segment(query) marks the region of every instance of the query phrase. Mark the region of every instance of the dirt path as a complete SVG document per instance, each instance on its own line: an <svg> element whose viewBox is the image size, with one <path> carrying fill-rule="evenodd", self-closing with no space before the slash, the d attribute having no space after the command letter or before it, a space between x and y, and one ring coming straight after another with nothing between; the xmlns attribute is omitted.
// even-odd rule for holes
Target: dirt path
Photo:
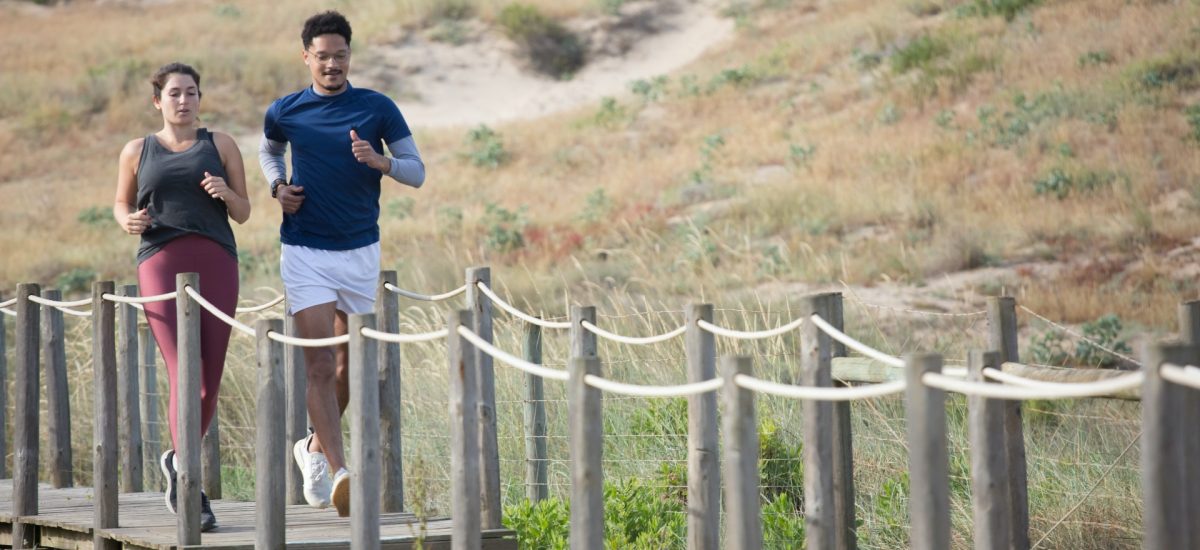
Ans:
<svg viewBox="0 0 1200 550"><path fill-rule="evenodd" d="M717 14L715 7L707 3L665 1L629 3L622 8L621 16L573 22L569 25L593 41L589 63L570 80L556 80L522 68L516 47L493 28L486 28L476 22L464 22L458 31L465 35L461 46L430 39L430 33L411 33L393 43L372 46L369 61L361 64L355 80L393 96L408 120L422 127L466 126L511 120L534 118L599 101L603 97L626 93L630 81L663 75L684 66L733 34L734 22Z"/></svg>

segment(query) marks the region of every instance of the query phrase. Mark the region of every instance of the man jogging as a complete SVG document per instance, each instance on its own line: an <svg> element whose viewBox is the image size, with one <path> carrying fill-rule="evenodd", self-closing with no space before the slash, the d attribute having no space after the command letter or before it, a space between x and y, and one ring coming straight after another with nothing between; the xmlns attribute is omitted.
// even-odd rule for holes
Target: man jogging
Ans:
<svg viewBox="0 0 1200 550"><path fill-rule="evenodd" d="M348 333L347 315L372 312L380 264L379 198L383 174L416 189L424 183L425 170L406 121L392 100L376 91L352 87L347 79L351 64L351 27L346 18L333 10L309 17L302 30L303 60L311 75L311 87L273 101L265 115L260 162L273 196L282 206L280 271L298 335L303 338L325 338ZM292 450L304 476L304 495L309 505L323 509L332 502L341 516L349 515L350 483L343 450L341 419L349 400L347 345L304 349L307 372L307 408L314 433L296 442ZM289 142L292 149L292 177L288 181L284 156ZM385 142L392 157L382 154Z"/></svg>

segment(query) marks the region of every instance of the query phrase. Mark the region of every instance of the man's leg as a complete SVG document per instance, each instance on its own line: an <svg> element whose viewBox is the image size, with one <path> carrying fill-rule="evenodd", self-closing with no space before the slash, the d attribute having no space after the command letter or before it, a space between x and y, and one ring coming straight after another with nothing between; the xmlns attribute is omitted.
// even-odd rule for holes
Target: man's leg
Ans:
<svg viewBox="0 0 1200 550"><path fill-rule="evenodd" d="M350 397L348 355L349 343L336 346L337 382L337 400L340 414L344 414L348 406ZM347 313L336 309L335 328L336 334L347 334L349 330Z"/></svg>
<svg viewBox="0 0 1200 550"><path fill-rule="evenodd" d="M316 435L310 451L321 450L329 464L331 474L346 466L341 431L341 411L344 407L340 402L342 371L338 359L345 356L345 352L331 347L305 347L304 352L307 371L307 392L306 397L309 417ZM340 320L333 301L301 310L294 313L297 332L300 337L309 339L330 337L346 333L346 322L334 322Z"/></svg>

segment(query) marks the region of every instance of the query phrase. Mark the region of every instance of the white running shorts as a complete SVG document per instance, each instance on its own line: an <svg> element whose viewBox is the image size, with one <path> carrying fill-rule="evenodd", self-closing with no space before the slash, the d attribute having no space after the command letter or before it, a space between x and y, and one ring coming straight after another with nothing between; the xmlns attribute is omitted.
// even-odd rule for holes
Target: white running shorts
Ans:
<svg viewBox="0 0 1200 550"><path fill-rule="evenodd" d="M282 244L280 266L290 314L318 305L335 302L336 309L349 314L372 313L379 276L380 256L380 244L377 242L360 248L348 250L325 250L295 245Z"/></svg>

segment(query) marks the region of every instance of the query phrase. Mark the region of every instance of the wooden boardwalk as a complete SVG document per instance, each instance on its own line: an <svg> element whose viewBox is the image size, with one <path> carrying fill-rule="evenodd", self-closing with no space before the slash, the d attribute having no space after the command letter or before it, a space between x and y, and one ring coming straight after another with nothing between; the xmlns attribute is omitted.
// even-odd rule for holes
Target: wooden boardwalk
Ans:
<svg viewBox="0 0 1200 550"><path fill-rule="evenodd" d="M54 489L42 483L39 490L39 515L21 518L22 523L38 526L39 547L73 549L90 549L93 545L93 505L91 488ZM120 542L125 548L176 549L176 518L165 507L162 493L126 493L119 496L120 527L100 531L103 537ZM350 547L350 518L340 518L332 508L320 510L303 505L287 506L286 546L294 548L331 550ZM214 500L212 506L220 524L217 530L202 535L202 548L240 550L253 548L255 537L254 503ZM420 523L411 513L380 514L380 532L382 549L405 550L414 548L420 532ZM0 546L10 546L13 518L12 481L0 481ZM452 522L448 517L427 520L423 547L428 550L448 548ZM482 548L486 550L516 550L518 545L511 530L484 530Z"/></svg>

